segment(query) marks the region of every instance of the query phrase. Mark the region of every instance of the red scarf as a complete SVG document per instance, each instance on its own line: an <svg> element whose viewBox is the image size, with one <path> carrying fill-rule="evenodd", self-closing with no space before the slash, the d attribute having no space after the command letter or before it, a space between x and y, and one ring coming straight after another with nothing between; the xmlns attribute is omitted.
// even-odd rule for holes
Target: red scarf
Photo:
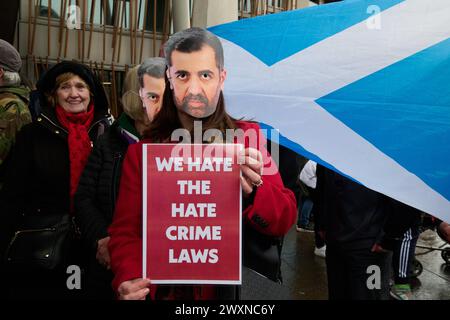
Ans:
<svg viewBox="0 0 450 320"><path fill-rule="evenodd" d="M70 168L70 200L71 204L70 207L73 212L73 198L77 188L80 177L92 148L92 144L88 132L89 129L94 117L94 109L93 104L90 104L87 112L77 114L66 112L61 106L57 105L56 112L57 117L62 126L68 130L68 139Z"/></svg>

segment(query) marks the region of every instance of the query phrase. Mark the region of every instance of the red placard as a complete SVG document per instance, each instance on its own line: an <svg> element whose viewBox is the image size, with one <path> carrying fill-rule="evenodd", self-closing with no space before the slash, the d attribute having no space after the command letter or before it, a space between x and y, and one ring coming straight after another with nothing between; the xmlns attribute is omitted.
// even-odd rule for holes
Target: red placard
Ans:
<svg viewBox="0 0 450 320"><path fill-rule="evenodd" d="M238 155L243 145L233 144L143 144L143 277L151 279L153 284L241 284L241 199L240 168L238 162Z"/></svg>

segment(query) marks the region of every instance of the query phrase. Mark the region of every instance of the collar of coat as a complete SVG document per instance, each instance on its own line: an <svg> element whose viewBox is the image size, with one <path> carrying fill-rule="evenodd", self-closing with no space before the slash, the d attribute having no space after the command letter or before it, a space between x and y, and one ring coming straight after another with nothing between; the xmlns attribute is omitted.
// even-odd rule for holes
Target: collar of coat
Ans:
<svg viewBox="0 0 450 320"><path fill-rule="evenodd" d="M58 120L54 108L49 107L45 107L36 119L36 122L40 125L46 128L52 132L56 135L61 137L67 140L68 133L67 129L62 126ZM94 119L88 131L91 138L96 138L104 132L105 128L111 125L113 119L110 114L104 114L100 112L95 112L94 108ZM96 130L92 132L93 129L96 128Z"/></svg>

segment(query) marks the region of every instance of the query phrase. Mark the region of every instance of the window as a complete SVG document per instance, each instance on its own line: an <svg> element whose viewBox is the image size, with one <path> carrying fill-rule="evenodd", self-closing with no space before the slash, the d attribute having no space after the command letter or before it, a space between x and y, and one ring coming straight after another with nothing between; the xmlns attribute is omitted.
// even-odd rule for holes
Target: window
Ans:
<svg viewBox="0 0 450 320"><path fill-rule="evenodd" d="M136 30L143 30L145 19L145 30L153 31L155 2L156 2L156 31L161 32L163 31L164 16L166 1L162 0L94 0L63 0L57 1L41 0L37 0L38 10L38 15L42 17L48 17L49 4L50 6L50 14L51 18L60 19L61 15L66 18L70 15L79 16L80 22L84 21L81 17L84 15L86 24L94 23L94 25L103 25L103 24L120 27L121 26L125 29L130 29L131 27ZM84 3L87 8L82 8ZM147 4L147 13L145 11Z"/></svg>

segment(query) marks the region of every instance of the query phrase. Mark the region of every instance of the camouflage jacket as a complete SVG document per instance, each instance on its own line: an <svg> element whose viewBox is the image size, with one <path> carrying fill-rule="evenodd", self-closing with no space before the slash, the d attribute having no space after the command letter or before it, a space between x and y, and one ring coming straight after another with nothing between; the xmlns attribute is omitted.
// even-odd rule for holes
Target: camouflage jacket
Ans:
<svg viewBox="0 0 450 320"><path fill-rule="evenodd" d="M0 165L2 164L15 140L16 133L20 130L22 126L31 122L31 115L28 107L29 97L29 89L25 87L0 87Z"/></svg>

